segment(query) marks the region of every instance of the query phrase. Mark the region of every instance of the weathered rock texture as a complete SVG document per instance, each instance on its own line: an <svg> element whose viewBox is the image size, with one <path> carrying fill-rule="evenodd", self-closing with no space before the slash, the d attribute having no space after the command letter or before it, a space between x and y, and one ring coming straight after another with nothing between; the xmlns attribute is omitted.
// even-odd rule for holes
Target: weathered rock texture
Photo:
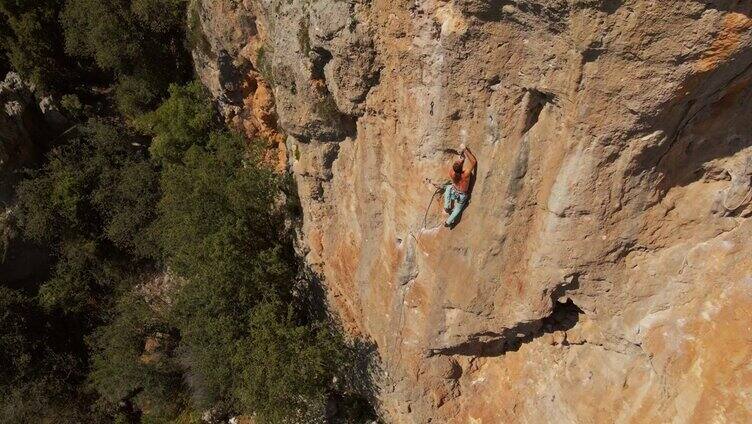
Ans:
<svg viewBox="0 0 752 424"><path fill-rule="evenodd" d="M752 20L750 1L540 0L264 0L226 1L202 0L194 3L205 35L203 59L196 62L200 76L219 98L231 97L241 120L256 120L256 105L263 103L269 126L283 131L305 214L303 230L308 261L324 278L334 308L348 328L376 341L384 369L380 405L388 422L546 423L551 422L750 422L752 418L752 205ZM467 143L480 158L471 202L455 230L443 229L440 201L430 203L433 187L425 180L444 181L452 156L446 149ZM241 89L250 78L266 90L261 102L256 91Z"/></svg>
<svg viewBox="0 0 752 424"><path fill-rule="evenodd" d="M278 130L277 118L272 90L268 80L261 74L259 62L263 57L262 35L256 25L256 17L250 14L235 1L201 1L193 0L189 7L189 29L193 45L193 58L202 81L217 99L226 121L229 125L245 134L249 140L266 140L271 153L276 153L276 158L268 158L278 163L281 170L285 169L287 162L284 135Z"/></svg>

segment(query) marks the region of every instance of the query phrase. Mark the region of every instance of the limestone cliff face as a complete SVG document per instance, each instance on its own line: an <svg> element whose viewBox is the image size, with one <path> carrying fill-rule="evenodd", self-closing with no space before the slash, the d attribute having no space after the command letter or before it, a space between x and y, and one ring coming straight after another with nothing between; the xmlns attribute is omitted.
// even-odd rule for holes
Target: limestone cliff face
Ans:
<svg viewBox="0 0 752 424"><path fill-rule="evenodd" d="M224 106L229 119L262 133L272 126L298 183L305 216L302 231L308 263L324 278L332 305L349 330L373 338L382 359L381 408L388 422L536 423L557 422L749 422L752 418L752 204L752 21L749 1L542 0L244 0L196 0L192 6L192 30L203 35L195 52L199 74ZM445 181L452 153L461 142L471 147L480 159L471 202L456 229L443 229L441 206L427 180Z"/></svg>

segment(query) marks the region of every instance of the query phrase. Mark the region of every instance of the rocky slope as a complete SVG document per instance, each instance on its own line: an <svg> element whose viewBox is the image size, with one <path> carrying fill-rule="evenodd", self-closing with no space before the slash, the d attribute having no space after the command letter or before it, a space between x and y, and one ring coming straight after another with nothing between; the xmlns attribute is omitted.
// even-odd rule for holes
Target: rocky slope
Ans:
<svg viewBox="0 0 752 424"><path fill-rule="evenodd" d="M752 125L752 6L749 1L539 0L193 0L190 18L198 74L222 104L226 117L251 137L262 136L278 146L280 160L296 177L305 215L302 231L307 261L324 279L332 305L349 330L372 338L382 359L381 408L389 423L451 422L488 423L525 422L744 422L752 420L752 240ZM431 201L434 182L445 180L454 147L466 142L480 159L471 202L455 230L443 229L440 201Z"/></svg>

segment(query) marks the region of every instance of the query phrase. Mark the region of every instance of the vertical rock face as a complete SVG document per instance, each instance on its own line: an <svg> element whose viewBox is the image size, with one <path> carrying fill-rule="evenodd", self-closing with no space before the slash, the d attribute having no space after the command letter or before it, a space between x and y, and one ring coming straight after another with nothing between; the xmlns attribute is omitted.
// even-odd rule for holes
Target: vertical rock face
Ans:
<svg viewBox="0 0 752 424"><path fill-rule="evenodd" d="M49 259L45 250L21 239L15 230L13 200L17 183L21 177L20 172L27 167L32 167L39 162L43 154L52 144L56 131L66 124L64 116L58 111L54 101L49 96L38 103L31 89L14 73L8 73L0 84L0 281L9 285L19 284L38 275L44 270Z"/></svg>
<svg viewBox="0 0 752 424"><path fill-rule="evenodd" d="M46 121L47 117L39 107L31 90L15 73L8 73L0 84L0 207L11 200L14 185L18 177L14 173L38 160L46 147L41 144L49 142L51 134ZM45 104L49 104L49 98Z"/></svg>
<svg viewBox="0 0 752 424"><path fill-rule="evenodd" d="M348 328L375 340L384 366L380 405L389 422L419 423L430 422L746 422L752 420L752 328L752 221L752 16L749 2L728 1L560 0L371 0L277 0L201 1L194 2L204 38L203 59L197 61L198 73L219 99L230 98L240 120L249 120L260 103L268 114L268 125L285 136L290 168L296 177L305 214L303 230L308 262L324 277L332 305ZM441 204L429 182L445 181L452 155L448 150L464 143L472 148L479 160L471 201L455 229L443 228ZM261 101L241 88L250 77L269 89Z"/></svg>

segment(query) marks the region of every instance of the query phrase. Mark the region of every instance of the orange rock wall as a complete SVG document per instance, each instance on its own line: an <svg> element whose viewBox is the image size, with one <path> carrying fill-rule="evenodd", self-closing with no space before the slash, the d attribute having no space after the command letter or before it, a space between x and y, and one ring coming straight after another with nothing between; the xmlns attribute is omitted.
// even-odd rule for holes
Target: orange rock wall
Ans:
<svg viewBox="0 0 752 424"><path fill-rule="evenodd" d="M199 73L219 98L224 92L214 73L225 53L240 76L228 84L262 72L273 92L276 123L253 111L270 97L244 95L237 101L238 116L251 116L284 132L290 172L296 177L305 217L302 231L307 262L323 277L334 310L350 331L369 337L377 344L382 363L380 402L387 423L710 422L751 421L752 299L751 224L752 206L752 40L749 1L503 0L243 1L231 7L206 0L201 22L217 58L197 61ZM447 149L469 145L480 159L470 203L454 230L442 227L441 198L431 201L433 182L444 181L453 156ZM264 54L247 54L251 44L261 42Z"/></svg>

